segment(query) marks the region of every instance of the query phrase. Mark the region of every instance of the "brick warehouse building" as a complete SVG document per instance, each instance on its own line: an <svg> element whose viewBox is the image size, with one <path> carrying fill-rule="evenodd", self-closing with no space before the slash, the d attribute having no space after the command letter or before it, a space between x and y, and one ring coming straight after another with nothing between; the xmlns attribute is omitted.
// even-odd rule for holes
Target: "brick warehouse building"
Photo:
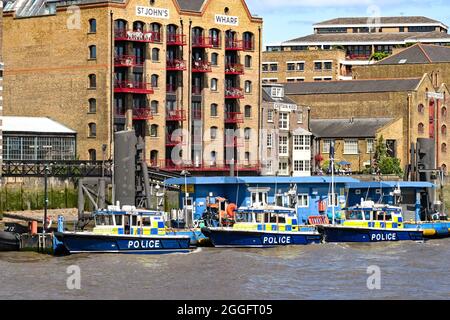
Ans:
<svg viewBox="0 0 450 320"><path fill-rule="evenodd" d="M259 170L258 145L255 141L259 131L259 106L261 102L260 77L260 64L262 19L251 15L244 1L201 0L191 1L183 0L75 1L42 1L30 9L26 2L10 2L5 6L4 23L7 30L5 34L5 115L38 116L47 115L77 132L77 148L80 159L100 158L103 144L107 146L107 157L111 153L112 131L132 127L146 140L146 157L152 165L174 170L205 171L227 171L231 163L224 159L236 159L235 168L244 171L255 172ZM228 129L239 130L245 143L238 146L235 139L225 138L222 133ZM183 160L174 164L172 154L180 154ZM179 128L189 133L178 136ZM244 108L250 109L251 113L244 115Z"/></svg>
<svg viewBox="0 0 450 320"><path fill-rule="evenodd" d="M447 169L450 162L448 147L450 142L447 130L449 125L446 111L441 117L442 106L442 100L434 99L438 96L449 97L448 87L443 83L440 87L434 88L430 75L426 74L419 78L387 79L374 79L343 81L288 83L285 86L286 95L297 103L310 106L312 123L316 120L325 119L344 119L348 120L352 118L389 118L393 119L392 125L382 128L381 132L386 140L390 140L393 155L399 158L403 167L410 163L411 158L409 150L410 143L416 143L418 138L433 138L436 144L436 164ZM352 171L359 171L360 163L352 163ZM323 149L323 140L314 157L318 156ZM370 156L366 153L361 161L366 162ZM365 148L356 148L358 154ZM351 146L347 146L348 150L352 150ZM340 137L335 138L349 138L344 136Z"/></svg>

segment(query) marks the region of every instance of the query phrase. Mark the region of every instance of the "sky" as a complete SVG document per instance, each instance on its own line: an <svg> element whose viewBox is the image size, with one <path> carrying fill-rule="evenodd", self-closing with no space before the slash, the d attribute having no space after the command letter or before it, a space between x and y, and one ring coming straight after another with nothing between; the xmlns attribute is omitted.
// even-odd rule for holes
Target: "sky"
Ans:
<svg viewBox="0 0 450 320"><path fill-rule="evenodd" d="M450 25L450 0L444 0L336 0L246 0L252 14L256 15L264 19L264 37L263 41L265 45L270 44L277 43L313 33L313 29L312 25L317 22L323 21L338 17L352 17L393 16L425 16L442 22L447 25Z"/></svg>

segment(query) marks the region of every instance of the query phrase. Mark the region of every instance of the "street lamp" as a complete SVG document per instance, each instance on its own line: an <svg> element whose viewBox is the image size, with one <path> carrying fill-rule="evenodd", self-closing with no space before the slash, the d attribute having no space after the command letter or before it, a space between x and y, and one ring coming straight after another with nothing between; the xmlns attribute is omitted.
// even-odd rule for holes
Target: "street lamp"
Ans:
<svg viewBox="0 0 450 320"><path fill-rule="evenodd" d="M188 223L187 214L187 199L189 195L187 189L187 176L191 174L186 170L183 170L181 173L181 175L184 175L185 179L185 194L184 209L184 213L186 221L186 223Z"/></svg>

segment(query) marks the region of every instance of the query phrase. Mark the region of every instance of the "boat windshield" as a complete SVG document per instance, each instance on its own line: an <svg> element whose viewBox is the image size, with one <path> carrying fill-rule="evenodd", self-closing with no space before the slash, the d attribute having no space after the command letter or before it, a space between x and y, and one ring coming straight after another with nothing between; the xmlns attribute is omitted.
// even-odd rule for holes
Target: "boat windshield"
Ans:
<svg viewBox="0 0 450 320"><path fill-rule="evenodd" d="M237 213L236 216L236 222L241 223L248 222L252 222L252 213Z"/></svg>
<svg viewBox="0 0 450 320"><path fill-rule="evenodd" d="M349 220L363 220L363 211L361 210L351 210L346 212L346 219Z"/></svg>
<svg viewBox="0 0 450 320"><path fill-rule="evenodd" d="M97 215L96 214L95 219L96 226L109 226L114 225L113 218L113 216L111 215Z"/></svg>

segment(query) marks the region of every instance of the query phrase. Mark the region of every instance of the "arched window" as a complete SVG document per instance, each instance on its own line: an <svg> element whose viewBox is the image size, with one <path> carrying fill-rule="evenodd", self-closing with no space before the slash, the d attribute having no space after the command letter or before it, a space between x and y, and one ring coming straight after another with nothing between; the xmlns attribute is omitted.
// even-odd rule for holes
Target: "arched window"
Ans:
<svg viewBox="0 0 450 320"><path fill-rule="evenodd" d="M441 117L444 119L448 118L447 117L447 108L445 107L443 107L441 111Z"/></svg>
<svg viewBox="0 0 450 320"><path fill-rule="evenodd" d="M96 161L97 159L96 154L96 150L94 149L90 149L88 150L89 156L89 160L92 161Z"/></svg>
<svg viewBox="0 0 450 320"><path fill-rule="evenodd" d="M177 34L178 26L174 25L175 24L171 24L167 26L167 42L170 43L177 42Z"/></svg>
<svg viewBox="0 0 450 320"><path fill-rule="evenodd" d="M126 21L122 19L117 19L119 20L115 20L114 25L116 32L125 31L126 31L127 27L127 21Z"/></svg>
<svg viewBox="0 0 450 320"><path fill-rule="evenodd" d="M423 104L419 104L418 107L418 112L420 113L424 113L424 105Z"/></svg>
<svg viewBox="0 0 450 320"><path fill-rule="evenodd" d="M217 29L213 28L215 29L210 29L209 34L213 48L220 48L221 46L221 33L219 29Z"/></svg>
<svg viewBox="0 0 450 320"><path fill-rule="evenodd" d="M250 161L250 152L245 152L245 159L246 165L248 165Z"/></svg>
<svg viewBox="0 0 450 320"><path fill-rule="evenodd" d="M244 32L243 34L244 50L248 50L249 51L254 50L255 45L254 44L254 37L253 33L249 32Z"/></svg>
<svg viewBox="0 0 450 320"><path fill-rule="evenodd" d="M155 74L154 73L151 77L151 84L153 88L157 88L158 86L158 84L159 76Z"/></svg>
<svg viewBox="0 0 450 320"><path fill-rule="evenodd" d="M448 135L447 134L447 126L445 125L444 124L441 128L441 134L444 136Z"/></svg>
<svg viewBox="0 0 450 320"><path fill-rule="evenodd" d="M211 91L217 91L218 89L218 79L214 78L212 78L211 81Z"/></svg>
<svg viewBox="0 0 450 320"><path fill-rule="evenodd" d="M88 126L88 131L89 129L88 136L91 138L95 138L96 136L96 124L94 123L89 123Z"/></svg>
<svg viewBox="0 0 450 320"><path fill-rule="evenodd" d="M252 82L248 80L246 81L245 82L245 93L251 93L252 91Z"/></svg>
<svg viewBox="0 0 450 320"><path fill-rule="evenodd" d="M216 151L212 151L211 154L211 165L214 166L216 165L217 157L217 153Z"/></svg>
<svg viewBox="0 0 450 320"><path fill-rule="evenodd" d="M151 166L155 167L158 166L158 156L159 152L156 150L152 150L150 153L150 158Z"/></svg>
<svg viewBox="0 0 450 320"><path fill-rule="evenodd" d="M135 21L133 24L133 31L139 32L143 32L145 31L144 29L145 23L141 21Z"/></svg>
<svg viewBox="0 0 450 320"><path fill-rule="evenodd" d="M211 104L211 108L210 113L211 117L217 117L218 115L218 105L216 104Z"/></svg>
<svg viewBox="0 0 450 320"><path fill-rule="evenodd" d="M211 127L210 132L210 136L211 140L213 140L217 139L217 136L218 128L214 126L215 127Z"/></svg>
<svg viewBox="0 0 450 320"><path fill-rule="evenodd" d="M87 77L89 77L89 88L94 89L96 88L96 76L95 74L91 74Z"/></svg>
<svg viewBox="0 0 450 320"><path fill-rule="evenodd" d="M246 55L245 58L245 67L247 68L251 68L252 66L252 57L250 55Z"/></svg>
<svg viewBox="0 0 450 320"><path fill-rule="evenodd" d="M89 22L89 33L96 33L96 19L90 19Z"/></svg>
<svg viewBox="0 0 450 320"><path fill-rule="evenodd" d="M96 99L91 98L90 100L89 98L89 113L96 113Z"/></svg>
<svg viewBox="0 0 450 320"><path fill-rule="evenodd" d="M251 114L252 108L250 105L246 105L244 111L246 119L247 118L251 118Z"/></svg>
<svg viewBox="0 0 450 320"><path fill-rule="evenodd" d="M250 140L251 136L251 128L245 128L244 131L244 136L245 140Z"/></svg>
<svg viewBox="0 0 450 320"><path fill-rule="evenodd" d="M216 66L218 65L219 55L216 53L212 53L211 56L211 65Z"/></svg>
<svg viewBox="0 0 450 320"><path fill-rule="evenodd" d="M199 27L194 27L192 30L192 45L195 46L200 46L205 45L205 42L203 36L203 28Z"/></svg>
<svg viewBox="0 0 450 320"><path fill-rule="evenodd" d="M150 136L153 137L157 137L158 135L158 125L154 124L153 123L150 127Z"/></svg>
<svg viewBox="0 0 450 320"><path fill-rule="evenodd" d="M96 47L95 45L91 45L90 47L89 45L89 59L96 59Z"/></svg>
<svg viewBox="0 0 450 320"><path fill-rule="evenodd" d="M441 168L444 173L444 175L448 176L447 175L448 173L447 169L447 165L446 164L442 164Z"/></svg>
<svg viewBox="0 0 450 320"><path fill-rule="evenodd" d="M418 132L419 134L423 134L424 132L424 125L423 123L419 123L418 126Z"/></svg>
<svg viewBox="0 0 450 320"><path fill-rule="evenodd" d="M160 59L160 49L156 48L153 48L152 51L152 61L154 62L158 62Z"/></svg>
<svg viewBox="0 0 450 320"><path fill-rule="evenodd" d="M444 142L441 146L441 152L443 153L447 153L447 144L445 143Z"/></svg>
<svg viewBox="0 0 450 320"><path fill-rule="evenodd" d="M153 115L158 114L159 102L155 100L154 100L152 101L151 102L151 111Z"/></svg>

